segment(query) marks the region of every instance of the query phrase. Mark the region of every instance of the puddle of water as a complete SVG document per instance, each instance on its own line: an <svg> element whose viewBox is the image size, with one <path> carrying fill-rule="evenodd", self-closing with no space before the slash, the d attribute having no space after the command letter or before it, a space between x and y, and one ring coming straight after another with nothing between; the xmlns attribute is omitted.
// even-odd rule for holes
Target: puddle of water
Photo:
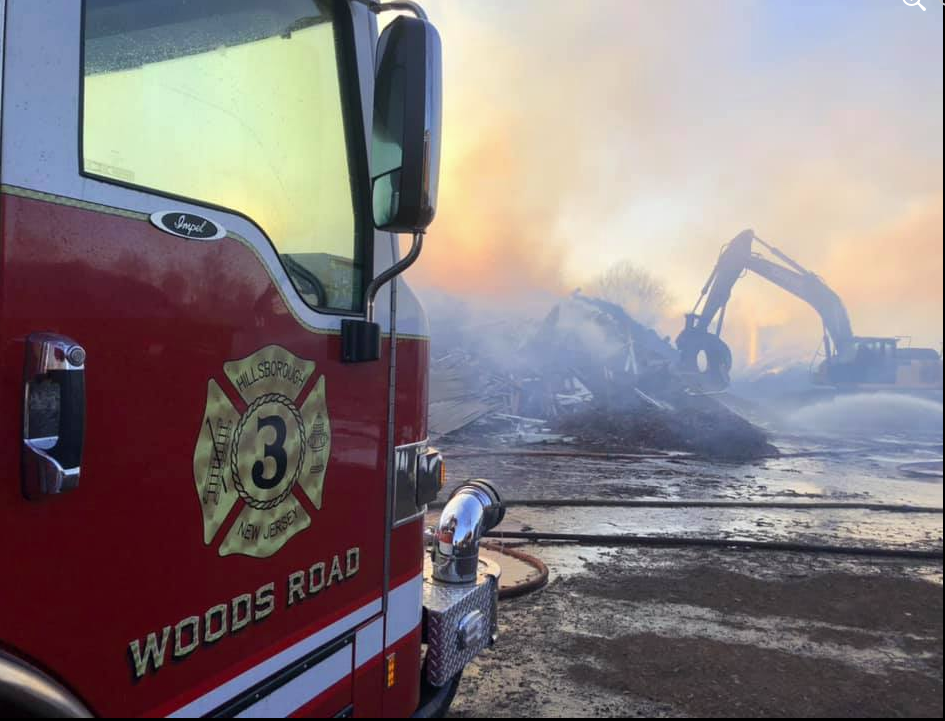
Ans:
<svg viewBox="0 0 945 721"><path fill-rule="evenodd" d="M635 459L631 462L598 458L492 457L461 459L451 464L452 478L485 477L497 482L505 498L697 499L701 500L862 502L943 507L942 434L912 434L907 439L888 434L876 434L835 446L836 440L829 435L794 432L782 443L778 435L774 442L796 454L748 463L721 463L689 457ZM524 525L538 531L619 534L704 536L736 539L901 547L942 548L942 514L903 514L848 510L701 509L559 508L542 509L510 507L503 528L520 531ZM859 449L854 453L829 451L838 447L842 450Z"/></svg>
<svg viewBox="0 0 945 721"><path fill-rule="evenodd" d="M489 549L482 549L479 554L497 563L501 569L500 590L521 584L539 575L538 570L529 564L511 556Z"/></svg>
<svg viewBox="0 0 945 721"><path fill-rule="evenodd" d="M870 511L821 509L813 510L684 508L680 509L628 508L540 508L514 507L509 509L501 530L529 530L560 533L614 534L656 536L685 536L758 541L793 541L809 543L858 546L940 548L942 541L942 516L938 514L900 514Z"/></svg>
<svg viewBox="0 0 945 721"><path fill-rule="evenodd" d="M897 467L899 471L911 477L932 482L943 477L943 460L940 458L936 460L931 460L911 461L899 464Z"/></svg>
<svg viewBox="0 0 945 721"><path fill-rule="evenodd" d="M546 564L549 570L549 583L557 578L571 576L585 572L588 564L598 563L608 559L614 550L606 547L580 547L572 545L549 545L527 544L516 547L523 551L539 558Z"/></svg>

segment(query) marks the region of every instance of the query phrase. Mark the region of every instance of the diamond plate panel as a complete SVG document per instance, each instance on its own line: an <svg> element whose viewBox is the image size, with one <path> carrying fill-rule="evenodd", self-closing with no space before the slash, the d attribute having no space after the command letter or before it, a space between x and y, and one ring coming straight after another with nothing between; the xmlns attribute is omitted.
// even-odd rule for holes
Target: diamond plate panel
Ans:
<svg viewBox="0 0 945 721"><path fill-rule="evenodd" d="M458 585L435 582L432 577L432 563L428 557L424 569L423 604L425 611L427 650L427 679L432 686L442 687L481 651L490 645L497 632L497 598L500 570L496 563L480 558L480 571L475 585ZM461 622L476 610L487 620L488 628L470 643L464 643L464 636L460 628Z"/></svg>

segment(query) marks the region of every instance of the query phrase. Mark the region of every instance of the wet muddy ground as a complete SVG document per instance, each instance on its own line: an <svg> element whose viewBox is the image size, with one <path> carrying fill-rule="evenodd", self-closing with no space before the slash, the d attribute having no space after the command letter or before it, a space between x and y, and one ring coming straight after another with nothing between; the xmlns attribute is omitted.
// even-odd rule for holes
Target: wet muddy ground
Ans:
<svg viewBox="0 0 945 721"><path fill-rule="evenodd" d="M468 668L451 711L454 716L622 716L630 715L919 716L942 714L942 561L690 548L610 548L539 543L519 546L542 559L551 569L551 583L541 591L500 604L500 642ZM469 477L487 477L499 482L506 498L845 502L942 507L941 436L917 440L890 436L856 439L783 436L776 441L784 456L745 464L722 464L679 454L618 458L533 454L581 451L572 447L528 449L528 455L495 455L471 448L446 448L452 484ZM838 509L797 510L745 509L549 508L511 507L502 528L509 530L685 536L931 550L942 549L942 514Z"/></svg>

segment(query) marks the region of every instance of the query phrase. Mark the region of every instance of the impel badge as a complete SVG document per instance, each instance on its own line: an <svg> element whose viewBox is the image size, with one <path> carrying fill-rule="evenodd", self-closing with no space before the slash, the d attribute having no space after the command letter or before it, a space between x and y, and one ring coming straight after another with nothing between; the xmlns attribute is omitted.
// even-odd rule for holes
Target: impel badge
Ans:
<svg viewBox="0 0 945 721"><path fill-rule="evenodd" d="M204 543L213 544L235 504L242 508L221 537L219 555L242 554L255 557L269 557L311 524L311 517L299 500L301 492L320 510L325 473L330 451L330 430L323 375L313 385L308 382L315 372L315 363L298 357L283 348L274 345L263 348L245 359L224 363L225 376L246 405L238 410L215 379L210 379L204 417L194 455L194 482L203 513Z"/></svg>

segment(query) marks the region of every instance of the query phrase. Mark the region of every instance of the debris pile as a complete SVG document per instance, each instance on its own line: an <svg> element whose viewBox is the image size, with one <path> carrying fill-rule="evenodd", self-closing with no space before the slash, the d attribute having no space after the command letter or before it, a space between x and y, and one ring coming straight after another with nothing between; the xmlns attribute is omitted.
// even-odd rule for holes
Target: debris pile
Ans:
<svg viewBox="0 0 945 721"><path fill-rule="evenodd" d="M429 425L437 435L444 435L462 428L492 413L507 412L516 405L516 384L510 375L501 373L485 364L479 357L462 348L454 348L445 355L434 360L430 375L429 402Z"/></svg>
<svg viewBox="0 0 945 721"><path fill-rule="evenodd" d="M640 407L631 411L608 408L591 408L562 418L553 424L557 432L575 437L585 445L598 446L606 450L677 450L725 460L740 460L777 455L777 449L768 442L766 434L758 427L709 396L693 395L683 392L675 403L648 408Z"/></svg>
<svg viewBox="0 0 945 721"><path fill-rule="evenodd" d="M540 323L524 323L505 320L461 328L462 322L452 317L443 336L438 336L434 317L434 344L430 383L430 431L433 436L483 444L502 444L575 441L609 450L680 450L721 458L750 458L777 454L764 432L675 373L677 354L669 340L633 320L622 308L609 302L577 293L555 305Z"/></svg>

